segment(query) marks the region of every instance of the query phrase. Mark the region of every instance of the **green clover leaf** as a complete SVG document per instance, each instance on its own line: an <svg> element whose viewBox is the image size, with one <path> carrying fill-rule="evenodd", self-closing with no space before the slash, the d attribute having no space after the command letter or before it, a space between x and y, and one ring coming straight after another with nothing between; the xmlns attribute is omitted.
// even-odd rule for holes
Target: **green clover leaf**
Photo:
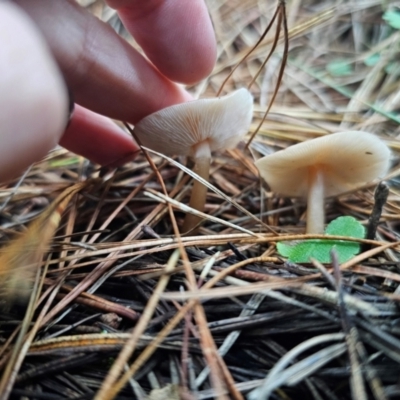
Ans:
<svg viewBox="0 0 400 400"><path fill-rule="evenodd" d="M278 252L281 256L286 257L292 262L301 263L310 262L310 258L314 258L322 263L331 263L331 258L330 253L332 249L336 250L340 263L347 261L360 252L360 244L356 242L350 242L338 240L332 240L328 239L316 239L297 242L281 242L277 243L277 248ZM326 227L325 234L330 235L337 235L363 239L365 235L365 229L355 218L348 216L344 216L334 220Z"/></svg>

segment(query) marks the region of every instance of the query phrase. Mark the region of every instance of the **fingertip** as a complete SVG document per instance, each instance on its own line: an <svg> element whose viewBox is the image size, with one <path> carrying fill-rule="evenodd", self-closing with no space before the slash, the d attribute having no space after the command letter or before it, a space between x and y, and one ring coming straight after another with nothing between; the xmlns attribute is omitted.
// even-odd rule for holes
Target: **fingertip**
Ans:
<svg viewBox="0 0 400 400"><path fill-rule="evenodd" d="M83 156L96 163L101 165L114 166L119 166L126 162L133 160L139 149L132 137L121 129L109 119L84 108L78 105L76 105L70 122L60 141L60 144L73 152Z"/></svg>
<svg viewBox="0 0 400 400"><path fill-rule="evenodd" d="M214 67L217 55L216 41L210 17L206 6L203 0L194 0L183 2L179 0L171 0L167 1L151 0L144 2L140 0L109 0L108 4L117 9L124 24L145 52L148 57L163 75L175 82L190 84L197 82L210 74Z"/></svg>

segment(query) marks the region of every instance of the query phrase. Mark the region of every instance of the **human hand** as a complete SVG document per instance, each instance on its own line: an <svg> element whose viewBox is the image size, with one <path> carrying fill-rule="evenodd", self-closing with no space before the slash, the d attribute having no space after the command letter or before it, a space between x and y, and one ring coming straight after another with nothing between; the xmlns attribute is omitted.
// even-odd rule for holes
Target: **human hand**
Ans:
<svg viewBox="0 0 400 400"><path fill-rule="evenodd" d="M132 159L137 147L130 137L104 116L133 123L156 110L191 99L190 95L178 85L172 82L191 83L198 81L210 73L215 61L216 47L212 26L203 0L182 1L178 0L108 0L109 5L117 9L123 22L154 65L149 62L110 28L73 2L64 0L15 0L16 5L9 2L0 2L0 181L8 179L42 157L58 143L100 164L108 165ZM65 131L68 113L67 91L64 80L77 103L71 122Z"/></svg>

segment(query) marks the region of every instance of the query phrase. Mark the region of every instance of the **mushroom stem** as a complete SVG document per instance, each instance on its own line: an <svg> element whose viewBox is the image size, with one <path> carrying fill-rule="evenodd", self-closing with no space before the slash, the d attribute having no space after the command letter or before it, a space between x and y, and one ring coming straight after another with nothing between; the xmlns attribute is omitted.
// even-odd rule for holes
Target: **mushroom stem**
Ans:
<svg viewBox="0 0 400 400"><path fill-rule="evenodd" d="M197 145L195 149L195 164L193 171L199 176L207 181L209 180L209 175L211 156L210 146L207 140ZM189 203L190 207L199 211L203 211L206 199L207 191L207 187L197 180L194 180L192 191ZM196 216L192 214L187 214L182 228L183 232L192 231L195 226L201 221L201 217ZM191 232L195 234L195 231Z"/></svg>
<svg viewBox="0 0 400 400"><path fill-rule="evenodd" d="M313 168L309 168L308 183L308 196L307 203L308 205L307 212L306 233L313 234L322 234L324 231L324 222L325 218L324 207L324 188L323 173L320 168L311 167Z"/></svg>

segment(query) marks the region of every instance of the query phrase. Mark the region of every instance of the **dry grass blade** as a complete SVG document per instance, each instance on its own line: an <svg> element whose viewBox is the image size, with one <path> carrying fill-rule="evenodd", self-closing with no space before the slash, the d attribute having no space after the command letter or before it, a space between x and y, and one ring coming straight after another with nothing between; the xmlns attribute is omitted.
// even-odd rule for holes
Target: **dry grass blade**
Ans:
<svg viewBox="0 0 400 400"><path fill-rule="evenodd" d="M277 79L277 82L269 104L259 124L255 130L251 135L250 138L246 144L246 148L248 148L261 127L264 123L269 112L275 100L279 90L282 81L285 68L289 52L289 37L287 24L286 9L285 0L280 0L279 9L279 13L278 24L276 34L271 50L266 59L263 63L256 75L251 82L250 86L252 85L258 75L260 74L261 70L268 61L272 55L275 49L279 39L281 29L281 25L283 26L284 40L284 44L283 55Z"/></svg>
<svg viewBox="0 0 400 400"><path fill-rule="evenodd" d="M247 304L248 308L243 309L240 315L242 317L248 316L253 314L261 303L265 297L261 294L254 294L251 298ZM221 356L225 356L229 350L234 344L241 332L241 330L236 330L229 333L229 334L225 339L221 346L219 347L218 351ZM207 367L205 367L198 376L196 380L197 386L201 386L204 381L207 377L211 370Z"/></svg>
<svg viewBox="0 0 400 400"><path fill-rule="evenodd" d="M368 397L365 388L362 371L357 352L358 341L358 337L356 329L350 318L346 308L344 297L341 273L336 251L332 251L331 255L338 296L338 306L340 311L342 326L346 336L347 351L348 351L351 368L351 380L350 380L352 396L354 399L367 400Z"/></svg>
<svg viewBox="0 0 400 400"><path fill-rule="evenodd" d="M40 287L40 270L36 268L36 277L33 289L31 292L30 301L23 320L20 331L12 351L8 362L2 375L0 383L0 400L7 400L9 397L18 372L28 348L27 344L25 340L25 336L32 320Z"/></svg>
<svg viewBox="0 0 400 400"><path fill-rule="evenodd" d="M293 287L293 292L301 294L305 296L317 298L323 301L334 305L339 302L339 295L336 291L332 291L325 288L321 288L306 284L299 287ZM367 315L379 316L381 314L381 310L373 305L361 299L356 297L349 294L343 294L341 301L353 312L358 312Z"/></svg>
<svg viewBox="0 0 400 400"><path fill-rule="evenodd" d="M353 266L369 258L370 257L380 253L385 250L396 246L399 245L399 241L394 243L388 243L367 251L357 256L356 256L347 262L341 264L340 268L341 270L345 270L349 269Z"/></svg>
<svg viewBox="0 0 400 400"><path fill-rule="evenodd" d="M140 337L145 330L154 312L156 306L169 280L169 275L167 274L161 277L154 291L152 296L147 304L145 309L134 330L131 336L121 351L118 357L115 361L95 398L97 400L113 399L122 388L117 382L122 371L135 349ZM170 259L166 267L165 272L167 273L174 270L179 259L179 251L175 250Z"/></svg>
<svg viewBox="0 0 400 400"><path fill-rule="evenodd" d="M216 96L220 95L225 85L237 69L247 58L249 56L253 53L262 42L272 27L278 15L280 16L281 7L282 6L278 5L269 23L260 37L256 43L242 58L232 69L231 71L222 83L218 91ZM272 49L264 62L263 63L263 67L270 57L273 52ZM274 40L273 49L275 49L277 40L276 37ZM254 78L249 86L249 90L251 85L255 80ZM279 21L278 26L281 25ZM260 68L259 72L262 70Z"/></svg>
<svg viewBox="0 0 400 400"><path fill-rule="evenodd" d="M267 394L267 398L273 390L280 386L286 385L291 386L295 385L312 374L324 365L328 363L333 359L343 354L346 350L345 344L342 343L336 344L315 352L309 356L291 366L284 371L280 371L279 377L275 376L275 380L268 389L267 392L262 391L263 395Z"/></svg>
<svg viewBox="0 0 400 400"><path fill-rule="evenodd" d="M157 192L148 190L144 192L144 194L154 199L163 201L168 204L170 204L180 210L186 213L190 213L198 217L203 219L212 221L232 228L248 234L252 236L260 236L252 232L239 226L232 224L224 220L206 214L183 204L169 197Z"/></svg>
<svg viewBox="0 0 400 400"><path fill-rule="evenodd" d="M267 399L271 392L284 383L288 377L284 376L284 380L280 378L282 371L286 366L290 364L303 352L317 345L328 342L335 341L341 341L345 338L343 334L331 334L325 335L318 336L306 341L295 347L280 359L271 370L260 387L251 392L249 396L249 400L255 400L260 398ZM332 348L334 354L339 355L345 348L343 344L340 344L340 347L336 346ZM329 360L325 360L325 362L329 362Z"/></svg>
<svg viewBox="0 0 400 400"><path fill-rule="evenodd" d="M0 258L0 278L1 294L11 299L31 286L38 267L40 267L43 255L47 250L61 219L62 214L73 196L87 186L88 182L76 184L62 192L52 204L33 222L29 226L26 231L8 245L1 249Z"/></svg>
<svg viewBox="0 0 400 400"><path fill-rule="evenodd" d="M276 234L275 231L260 220L258 218L243 207L238 204L223 192L217 188L209 182L203 179L195 173L188 168L177 162L171 158L162 154L144 147L142 148L152 154L154 154L163 158L172 164L176 166L189 175L201 183L209 189L231 204L246 215L247 215L254 220L258 222L272 233Z"/></svg>

